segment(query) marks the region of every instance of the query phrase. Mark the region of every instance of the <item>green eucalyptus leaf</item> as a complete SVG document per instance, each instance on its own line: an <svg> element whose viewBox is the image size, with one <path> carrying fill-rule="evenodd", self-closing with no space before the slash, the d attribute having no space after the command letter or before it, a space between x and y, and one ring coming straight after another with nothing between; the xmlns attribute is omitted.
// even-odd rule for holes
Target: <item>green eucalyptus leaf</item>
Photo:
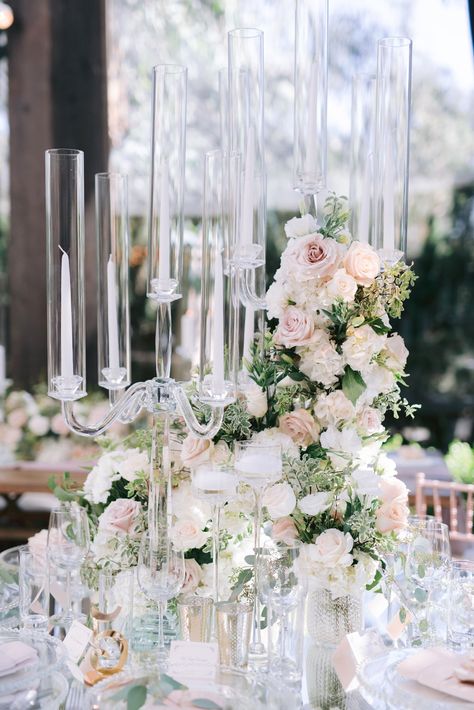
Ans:
<svg viewBox="0 0 474 710"><path fill-rule="evenodd" d="M399 617L400 621L402 624L405 623L405 622L407 618L407 613L406 609L402 608L399 611Z"/></svg>
<svg viewBox="0 0 474 710"><path fill-rule="evenodd" d="M419 587L418 586L415 590L414 594L416 601L420 603L424 603L427 599L428 595L427 591Z"/></svg>
<svg viewBox="0 0 474 710"><path fill-rule="evenodd" d="M222 706L209 699L201 698L203 699L195 699L191 702L193 702L193 706L198 708L202 708L206 710L222 710Z"/></svg>
<svg viewBox="0 0 474 710"><path fill-rule="evenodd" d="M423 564L419 564L418 567L417 573L420 578L424 578L426 573L425 567Z"/></svg>
<svg viewBox="0 0 474 710"><path fill-rule="evenodd" d="M421 632L425 633L428 631L429 627L428 621L426 619L422 619L419 623L419 628Z"/></svg>
<svg viewBox="0 0 474 710"><path fill-rule="evenodd" d="M353 370L350 366L346 366L344 374L342 378L342 389L347 398L355 405L357 400L367 387L360 373Z"/></svg>

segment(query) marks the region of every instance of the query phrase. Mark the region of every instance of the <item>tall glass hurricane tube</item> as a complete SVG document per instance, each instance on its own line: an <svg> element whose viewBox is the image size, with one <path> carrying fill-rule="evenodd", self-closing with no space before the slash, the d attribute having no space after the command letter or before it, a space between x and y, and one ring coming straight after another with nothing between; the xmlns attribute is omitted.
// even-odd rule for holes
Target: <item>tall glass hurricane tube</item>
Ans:
<svg viewBox="0 0 474 710"><path fill-rule="evenodd" d="M296 0L294 84L295 95L294 106L294 188L304 196L307 209L316 209L314 196L326 186L327 140L327 62L328 0Z"/></svg>
<svg viewBox="0 0 474 710"><path fill-rule="evenodd" d="M239 335L235 326L237 315L237 308L232 298L232 272L225 268L224 167L224 158L221 151L217 150L206 154L205 159L203 208L203 232L201 300L200 392L200 400L213 406L222 406L234 400L236 384L233 352L236 350L235 338Z"/></svg>
<svg viewBox="0 0 474 710"><path fill-rule="evenodd" d="M51 397L64 401L71 401L86 396L85 349L84 227L84 172L82 151L71 149L52 149L46 151L45 159L46 195L47 273L48 337L48 392Z"/></svg>
<svg viewBox="0 0 474 710"><path fill-rule="evenodd" d="M129 234L128 228L127 177L117 173L100 173L95 176L96 204L96 225L98 268L98 377L99 385L110 390L119 390L127 386L131 382L130 367L129 296L128 292Z"/></svg>
<svg viewBox="0 0 474 710"><path fill-rule="evenodd" d="M406 252L407 238L409 147L409 137L411 102L411 71L412 43L410 39L401 37L391 37L379 40L377 48L375 155L375 221L376 245L385 261L393 262L403 257Z"/></svg>
<svg viewBox="0 0 474 710"><path fill-rule="evenodd" d="M350 160L350 186L351 232L354 238L366 243L374 244L373 213L374 164L375 94L376 80L374 75L360 74L353 77L352 88L351 143Z"/></svg>
<svg viewBox="0 0 474 710"><path fill-rule="evenodd" d="M243 287L241 297L256 308L263 308L265 291L261 288L263 281L253 272L265 271L266 210L266 191L264 141L264 112L263 31L251 28L237 28L228 33L229 111L229 151L240 153L242 162L242 180L239 237L234 248L233 262L241 270Z"/></svg>

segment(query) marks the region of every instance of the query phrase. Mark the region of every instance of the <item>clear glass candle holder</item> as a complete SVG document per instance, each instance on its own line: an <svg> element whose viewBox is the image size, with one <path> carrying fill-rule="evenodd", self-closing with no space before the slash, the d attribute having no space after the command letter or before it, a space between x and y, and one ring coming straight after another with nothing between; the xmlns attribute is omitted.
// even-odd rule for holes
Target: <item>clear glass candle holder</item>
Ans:
<svg viewBox="0 0 474 710"><path fill-rule="evenodd" d="M222 668L237 671L246 671L248 664L249 645L252 625L252 609L251 605L235 602L219 602L216 606L216 617L217 635L219 650L219 661Z"/></svg>
<svg viewBox="0 0 474 710"><path fill-rule="evenodd" d="M47 565L43 564L43 560L32 553L28 546L23 546L19 552L19 614L21 627L28 630L47 633L48 629L49 609L50 600L49 591L49 577Z"/></svg>
<svg viewBox="0 0 474 710"><path fill-rule="evenodd" d="M474 649L474 562L469 560L456 560L452 562L449 578L449 602L448 625L448 640L450 645L456 649L465 651Z"/></svg>

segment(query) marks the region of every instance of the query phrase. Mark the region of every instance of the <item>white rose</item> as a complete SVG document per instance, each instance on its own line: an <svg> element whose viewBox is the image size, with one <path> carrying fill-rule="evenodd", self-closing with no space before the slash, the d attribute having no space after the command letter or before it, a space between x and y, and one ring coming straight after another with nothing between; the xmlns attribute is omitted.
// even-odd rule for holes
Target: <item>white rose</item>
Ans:
<svg viewBox="0 0 474 710"><path fill-rule="evenodd" d="M50 423L49 418L41 415L35 415L31 417L28 423L28 427L32 433L36 436L40 437L46 435L50 428Z"/></svg>
<svg viewBox="0 0 474 710"><path fill-rule="evenodd" d="M353 561L353 557L351 553L354 542L350 533L346 533L334 528L326 530L316 537L312 556L315 562L318 562L328 567L337 567L335 566L349 567Z"/></svg>
<svg viewBox="0 0 474 710"><path fill-rule="evenodd" d="M312 215L308 214L301 217L295 217L291 219L286 223L284 228L287 238L294 238L311 234L317 230L317 225L316 221Z"/></svg>
<svg viewBox="0 0 474 710"><path fill-rule="evenodd" d="M126 452L124 460L118 463L117 470L121 477L130 482L135 480L139 472L147 471L149 466L148 454L138 449L131 449Z"/></svg>
<svg viewBox="0 0 474 710"><path fill-rule="evenodd" d="M365 366L369 364L373 356L381 351L384 346L386 338L376 334L372 327L366 324L356 328L350 327L347 331L348 336L342 347L342 351L346 361L352 369L360 371Z"/></svg>
<svg viewBox="0 0 474 710"><path fill-rule="evenodd" d="M360 467L352 472L351 476L354 487L359 497L366 496L372 500L379 498L379 491L380 477L369 467Z"/></svg>
<svg viewBox="0 0 474 710"><path fill-rule="evenodd" d="M299 448L288 435L283 433L276 426L271 428L262 430L261 432L256 433L252 436L252 440L262 445L280 445L281 447L282 453L291 458L295 458L299 457Z"/></svg>
<svg viewBox="0 0 474 710"><path fill-rule="evenodd" d="M213 447L212 456L212 463L220 465L230 462L232 455L230 449L228 445L225 441L221 440Z"/></svg>
<svg viewBox="0 0 474 710"><path fill-rule="evenodd" d="M379 432L383 429L382 424L382 415L380 410L366 406L361 409L361 410L357 415L357 424L359 429L366 435L370 435Z"/></svg>
<svg viewBox="0 0 474 710"><path fill-rule="evenodd" d="M187 435L182 444L181 459L184 466L190 468L194 468L210 460L213 447L213 442L207 439L202 439Z"/></svg>
<svg viewBox="0 0 474 710"><path fill-rule="evenodd" d="M299 500L298 505L299 509L306 515L318 515L328 509L331 503L331 497L329 493L325 492L316 492L308 495Z"/></svg>
<svg viewBox="0 0 474 710"><path fill-rule="evenodd" d="M362 446L361 440L354 428L348 427L340 431L335 426L331 426L320 435L320 442L322 447L327 450L327 454L333 465L336 470L341 470L347 467L353 457L358 454Z"/></svg>
<svg viewBox="0 0 474 710"><path fill-rule="evenodd" d="M185 518L190 514L195 518L200 520L204 524L211 518L211 509L208 503L197 498L194 494L190 480L180 481L178 486L172 489L172 514L178 518Z"/></svg>
<svg viewBox="0 0 474 710"><path fill-rule="evenodd" d="M386 366L395 371L400 372L404 370L407 360L409 352L405 345L403 338L399 334L395 334L386 339L385 352L387 353L387 357L385 361Z"/></svg>
<svg viewBox="0 0 474 710"><path fill-rule="evenodd" d="M397 475L397 471L395 462L384 452L381 452L378 457L376 464L376 468L380 475L386 478L392 477Z"/></svg>
<svg viewBox="0 0 474 710"><path fill-rule="evenodd" d="M344 364L342 356L338 353L328 334L324 331L316 330L309 348L302 349L302 352L297 351L301 356L301 360L299 364L299 369L313 381L321 383L323 386L328 387L336 383L339 375L343 374L344 368Z"/></svg>
<svg viewBox="0 0 474 710"><path fill-rule="evenodd" d="M290 515L293 511L296 505L296 499L295 494L290 484L285 482L270 486L265 492L263 498L263 504L267 509L269 516L273 520Z"/></svg>
<svg viewBox="0 0 474 710"><path fill-rule="evenodd" d="M348 303L353 302L357 289L357 283L353 277L347 273L345 269L338 269L332 277L327 286L327 291L330 297L334 299L339 298Z"/></svg>
<svg viewBox="0 0 474 710"><path fill-rule="evenodd" d="M189 516L180 518L174 523L171 529L170 535L173 543L178 550L187 550L197 548L201 548L207 541L209 534L202 530L202 522L197 518L190 515Z"/></svg>
<svg viewBox="0 0 474 710"><path fill-rule="evenodd" d="M365 405L370 405L376 397L381 394L385 394L393 390L395 385L395 379L391 370L375 363L372 363L360 371L366 385L366 390L362 393L357 401L357 405L361 407Z"/></svg>
<svg viewBox="0 0 474 710"><path fill-rule="evenodd" d="M120 477L117 471L117 465L123 458L124 452L118 451L107 453L100 457L96 464L89 473L84 483L84 496L90 503L106 503L108 498L112 482Z"/></svg>
<svg viewBox="0 0 474 710"><path fill-rule="evenodd" d="M314 410L315 415L324 427L330 425L338 426L343 423L352 420L355 415L355 409L353 404L346 396L342 390L337 390L327 395L324 394L319 396L316 404Z"/></svg>
<svg viewBox="0 0 474 710"><path fill-rule="evenodd" d="M247 410L250 415L256 418L262 418L266 413L268 409L267 394L268 393L255 383L252 383L245 388L245 394Z"/></svg>
<svg viewBox="0 0 474 710"><path fill-rule="evenodd" d="M289 300L287 291L278 281L274 281L270 286L266 294L266 304L268 319L279 318L284 311L284 310L288 305Z"/></svg>

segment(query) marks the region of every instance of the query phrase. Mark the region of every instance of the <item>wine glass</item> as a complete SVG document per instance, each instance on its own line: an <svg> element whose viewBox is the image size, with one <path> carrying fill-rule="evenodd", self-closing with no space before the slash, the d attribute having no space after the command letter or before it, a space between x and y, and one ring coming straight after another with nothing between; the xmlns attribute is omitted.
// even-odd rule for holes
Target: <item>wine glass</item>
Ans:
<svg viewBox="0 0 474 710"><path fill-rule="evenodd" d="M252 641L248 650L255 660L264 659L265 655L265 648L261 640L260 607L258 576L258 564L260 548L260 537L262 521L262 500L266 488L280 479L282 474L282 453L280 444L265 444L255 441L245 441L235 443L235 461L234 466L240 480L250 486L253 490L255 502L254 515L254 549L255 553L254 562L254 613Z"/></svg>
<svg viewBox="0 0 474 710"><path fill-rule="evenodd" d="M424 521L420 520L416 524L408 540L407 546L405 575L412 602L412 607L415 624L418 628L420 639L424 638L431 640L436 637L436 628L430 628L430 624L436 625L436 621L445 618L441 604L444 604L451 565L451 553L449 537L449 530L446 524L431 520ZM438 613L432 613L438 602Z"/></svg>
<svg viewBox="0 0 474 710"><path fill-rule="evenodd" d="M212 528L213 532L212 541L213 575L213 593L214 603L219 602L219 571L218 567L220 543L220 509L237 495L238 478L234 470L228 467L209 463L200 466L192 471L192 489L197 498L209 503L212 507Z"/></svg>
<svg viewBox="0 0 474 710"><path fill-rule="evenodd" d="M51 511L48 530L47 547L49 561L59 570L65 572L65 590L63 612L52 617L51 622L55 625L61 625L67 630L75 618L80 618L73 612L71 596L71 573L80 567L86 557L89 550L90 542L89 525L86 510L75 504L61 506Z"/></svg>
<svg viewBox="0 0 474 710"><path fill-rule="evenodd" d="M158 660L164 662L167 656L164 640L163 622L166 602L177 595L184 582L185 575L184 552L175 548L167 537L151 542L148 532L142 538L140 547L137 573L139 585L146 599L153 603L158 605L159 614L158 645L157 650Z"/></svg>
<svg viewBox="0 0 474 710"><path fill-rule="evenodd" d="M258 575L260 580L259 589L262 601L267 604L267 619L270 640L275 621L274 614L279 618L279 635L276 653L269 649L269 671L292 681L301 680L302 668L303 638L303 603L307 589L305 572L300 563L301 544L299 540L288 542L279 542L267 539L262 547L259 559Z"/></svg>

